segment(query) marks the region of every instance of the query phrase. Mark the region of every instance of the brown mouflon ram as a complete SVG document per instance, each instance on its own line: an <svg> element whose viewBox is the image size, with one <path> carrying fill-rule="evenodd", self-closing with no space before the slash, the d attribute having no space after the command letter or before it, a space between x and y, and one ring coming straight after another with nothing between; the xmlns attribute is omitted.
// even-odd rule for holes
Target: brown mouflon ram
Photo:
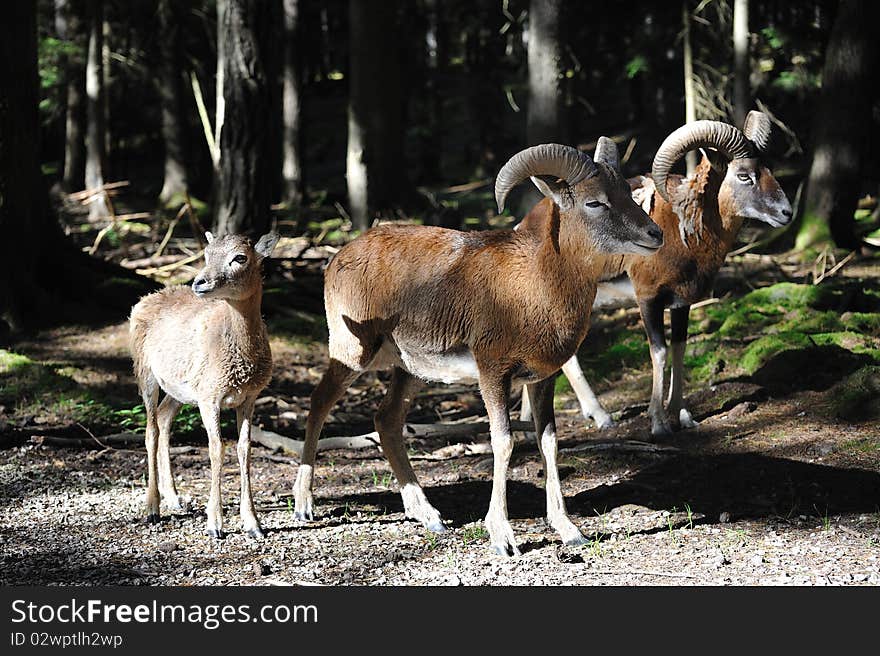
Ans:
<svg viewBox="0 0 880 656"><path fill-rule="evenodd" d="M768 115L752 110L746 119L743 131L725 123L702 120L683 126L669 135L654 157L651 177L640 176L629 180L634 198L664 231L664 245L651 257L605 256L601 281L619 280L624 273L632 284L628 291L636 297L649 342L653 368L653 386L649 409L652 436L667 434L671 431L667 410L673 426L689 428L697 425L683 404L683 361L690 305L710 295L713 282L745 219L754 219L779 228L792 219L792 208L777 181L762 161L772 131ZM588 385L576 357L572 357L562 368L575 390L585 416L592 417L600 429L614 424ZM668 174L672 166L691 149L704 148L704 157L691 178ZM544 200L535 207L519 226L519 230L541 231L550 220L552 209ZM663 312L668 306L671 318L671 375L666 412L663 407L667 354ZM607 287L607 283L600 285L600 297ZM620 293L610 290L609 296Z"/></svg>
<svg viewBox="0 0 880 656"><path fill-rule="evenodd" d="M130 344L135 374L146 411L146 440L148 472L146 503L147 521L158 522L160 494L170 509L182 508L170 467L169 446L172 421L182 404L197 404L208 435L211 466L211 484L207 512L207 534L219 538L224 537L220 489L223 449L220 431L220 413L222 409L235 408L239 435L237 447L241 481L240 511L243 530L253 537L264 536L255 512L250 486L250 431L255 399L271 378L272 362L267 331L260 312L262 293L262 260L269 256L278 240L279 234L270 231L255 244L243 236L232 235L216 238L206 232L205 266L190 287L171 287L144 297L133 307L130 318ZM166 394L158 404L160 391Z"/></svg>
<svg viewBox="0 0 880 656"><path fill-rule="evenodd" d="M524 383L536 409L534 420L545 465L548 520L567 544L585 541L566 513L556 465L556 435L552 403L553 376L578 347L586 333L599 274L595 259L598 253L650 254L662 245L662 232L633 201L628 186L612 161L594 160L573 148L557 144L546 144L525 149L510 159L498 174L495 191L500 212L510 190L529 177L548 199L549 219L540 231L525 233L508 230L465 232L425 226L384 225L372 229L339 250L325 272L325 306L329 332L329 368L312 394L302 459L294 489L296 518L313 519L312 479L318 439L328 413L358 375L367 370L393 369L389 389L374 418L382 447L401 488L406 515L437 532L445 530L440 515L428 501L413 472L403 440L402 428L408 407L425 380L478 383L488 414L494 460L493 488L486 523L493 549L504 555L519 553L507 515L506 476L513 445L509 416L511 386Z"/></svg>

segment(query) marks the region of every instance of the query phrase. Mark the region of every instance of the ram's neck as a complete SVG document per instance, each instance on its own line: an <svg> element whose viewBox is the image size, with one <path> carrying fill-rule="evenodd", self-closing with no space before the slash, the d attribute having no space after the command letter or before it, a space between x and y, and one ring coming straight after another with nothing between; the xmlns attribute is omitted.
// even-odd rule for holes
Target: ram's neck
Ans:
<svg viewBox="0 0 880 656"><path fill-rule="evenodd" d="M704 157L692 176L683 182L679 193L672 203L680 223L680 233L690 241L691 234L705 248L709 248L725 254L732 248L742 224L742 219L735 215L723 174L712 167L708 159Z"/></svg>

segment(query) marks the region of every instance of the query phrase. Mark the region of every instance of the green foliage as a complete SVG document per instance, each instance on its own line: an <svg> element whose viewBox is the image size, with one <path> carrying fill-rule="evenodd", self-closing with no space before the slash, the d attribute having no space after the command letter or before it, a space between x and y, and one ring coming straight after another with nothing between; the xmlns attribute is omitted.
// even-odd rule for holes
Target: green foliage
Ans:
<svg viewBox="0 0 880 656"><path fill-rule="evenodd" d="M83 58L84 54L81 48L74 43L47 36L40 39L38 47L38 65L41 91L40 112L42 119L46 123L56 119L60 114L61 106L58 100L61 96L63 86L65 82L63 66L66 59Z"/></svg>
<svg viewBox="0 0 880 656"><path fill-rule="evenodd" d="M628 79L633 79L639 74L648 72L650 69L647 59L642 55L637 55L629 60L626 65L626 75Z"/></svg>

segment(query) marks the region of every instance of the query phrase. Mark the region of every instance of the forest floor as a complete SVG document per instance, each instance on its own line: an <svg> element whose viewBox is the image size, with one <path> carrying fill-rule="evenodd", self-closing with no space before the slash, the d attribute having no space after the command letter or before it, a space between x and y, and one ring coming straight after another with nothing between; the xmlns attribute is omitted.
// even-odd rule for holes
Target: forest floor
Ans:
<svg viewBox="0 0 880 656"><path fill-rule="evenodd" d="M781 257L745 256L731 258L715 285L719 301L692 311L686 401L701 425L651 445L645 408L650 389L650 360L635 308L594 313L593 328L579 355L586 374L618 424L602 432L581 418L575 398L563 379L556 384L560 474L569 514L590 542L584 547L565 547L545 523L542 462L535 444L520 433L511 463L508 490L509 515L523 555L509 559L492 554L482 522L490 496L492 460L483 448L470 455L443 436L407 440L414 467L430 501L441 511L449 531L438 536L407 519L389 465L377 447L321 451L316 470L316 521L304 526L293 519L291 489L298 460L255 444L252 476L255 500L267 536L258 542L239 532L238 474L228 416L223 487L227 537L216 541L204 535L209 466L204 432L195 410L185 410L176 421L173 463L179 491L192 500L188 512L164 512L156 526L143 522L145 455L142 445L105 442L106 435L142 430L143 416L131 371L126 323L55 328L7 345L0 356L0 584L251 585L424 584L621 585L880 584L880 275L877 259L854 261L817 285ZM257 405L256 423L266 429L301 440L311 391L326 367L326 335L321 310L320 252L310 259L299 248L268 273L264 310L272 336L275 375ZM408 420L414 423L466 422L486 416L476 388L430 385L416 399ZM326 435L356 435L372 431L372 415L385 390L386 373L363 375L330 415ZM487 435L474 435L463 442L485 444Z"/></svg>

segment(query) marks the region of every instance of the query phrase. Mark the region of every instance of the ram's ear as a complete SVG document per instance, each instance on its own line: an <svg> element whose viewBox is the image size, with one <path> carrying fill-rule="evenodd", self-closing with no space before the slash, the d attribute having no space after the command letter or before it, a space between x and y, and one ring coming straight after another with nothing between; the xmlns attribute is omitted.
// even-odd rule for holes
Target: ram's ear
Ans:
<svg viewBox="0 0 880 656"><path fill-rule="evenodd" d="M206 231L205 234L206 241L210 244L215 239L214 235L210 231Z"/></svg>
<svg viewBox="0 0 880 656"><path fill-rule="evenodd" d="M602 162L611 167L616 171L620 172L620 161L618 148L614 141L606 136L601 136L598 141L593 158L595 162Z"/></svg>
<svg viewBox="0 0 880 656"><path fill-rule="evenodd" d="M280 234L272 230L271 232L267 233L260 237L253 249L263 258L269 257L280 238Z"/></svg>
<svg viewBox="0 0 880 656"><path fill-rule="evenodd" d="M569 209L573 203L571 189L566 181L552 176L542 175L540 176L531 176L530 179L544 196L550 198L562 209Z"/></svg>
<svg viewBox="0 0 880 656"><path fill-rule="evenodd" d="M721 173L725 173L730 160L723 154L711 148L699 148L700 152L708 159L710 164L714 170Z"/></svg>

